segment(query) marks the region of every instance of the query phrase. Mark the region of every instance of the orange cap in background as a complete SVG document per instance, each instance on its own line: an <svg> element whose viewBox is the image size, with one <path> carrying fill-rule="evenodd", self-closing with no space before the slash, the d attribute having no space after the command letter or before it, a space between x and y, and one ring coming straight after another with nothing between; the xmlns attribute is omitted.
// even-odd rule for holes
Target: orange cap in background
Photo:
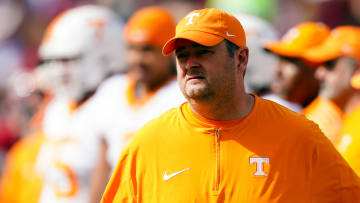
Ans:
<svg viewBox="0 0 360 203"><path fill-rule="evenodd" d="M176 32L175 36L167 42L163 48L163 54L168 55L175 50L175 43L176 39L187 39L195 42L204 46L214 46L221 42L222 40L226 39L240 47L246 45L246 39L244 30L240 22L233 16L221 10L213 8L205 8L207 9L196 10L192 11L181 20L176 27Z"/></svg>
<svg viewBox="0 0 360 203"><path fill-rule="evenodd" d="M143 8L134 13L127 23L125 27L124 33L125 41L129 43L147 43L159 48L162 48L165 43L172 37L174 36L176 24L172 16L168 11L163 8L153 6L155 7L149 7Z"/></svg>
<svg viewBox="0 0 360 203"><path fill-rule="evenodd" d="M360 28L355 26L339 26L333 30L328 38L320 46L313 47L305 52L304 57L308 61L320 63L334 59L335 59L341 56L347 56L352 57L360 61Z"/></svg>
<svg viewBox="0 0 360 203"><path fill-rule="evenodd" d="M282 37L280 41L273 41L265 44L265 48L275 54L286 57L301 58L306 50L311 47L321 44L330 34L330 28L323 23L311 22L305 22L299 24L292 28Z"/></svg>

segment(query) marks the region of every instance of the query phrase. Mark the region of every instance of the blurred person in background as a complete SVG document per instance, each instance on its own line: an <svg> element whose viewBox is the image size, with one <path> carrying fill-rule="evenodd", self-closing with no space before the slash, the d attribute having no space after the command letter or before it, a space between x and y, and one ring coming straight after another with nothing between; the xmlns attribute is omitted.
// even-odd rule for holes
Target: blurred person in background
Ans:
<svg viewBox="0 0 360 203"><path fill-rule="evenodd" d="M36 172L41 175L42 186L38 202L77 202L89 202L89 189L90 175L98 155L99 143L97 138L89 133L93 125L92 120L95 113L91 113L91 98L98 86L111 72L124 71L122 60L123 48L122 37L123 24L115 13L104 7L93 5L85 5L64 11L53 20L47 28L39 49L40 63L35 71L35 76L40 88L46 92L50 91L53 96L45 108L41 125L41 129L45 139L39 150L35 165Z"/></svg>
<svg viewBox="0 0 360 203"><path fill-rule="evenodd" d="M326 25L320 23L310 22L305 22L299 24L292 28L284 35L280 41L276 41L265 44L265 49L279 57L280 62L276 72L276 77L271 86L271 94L265 95L264 98L275 101L296 112L301 112L303 108L307 105L317 96L319 85L318 81L314 76L314 68L311 67L302 60L303 53L309 48L317 45L324 41L331 31Z"/></svg>
<svg viewBox="0 0 360 203"><path fill-rule="evenodd" d="M171 14L166 10L160 7L155 6L142 8L134 13L126 24L124 34L125 40L127 45L126 56L129 72L125 75L120 75L107 79L100 87L93 99L99 106L102 112L98 116L99 134L103 135L103 142L100 158L97 164L93 177L92 202L99 202L112 171L124 146L130 141L133 135L142 125L158 116L169 109L180 104L185 100L178 87L176 81L176 71L175 62L173 56L162 56L161 47L174 35L175 29L175 22Z"/></svg>
<svg viewBox="0 0 360 203"><path fill-rule="evenodd" d="M308 50L305 54L305 59L322 65L316 69L315 75L321 82L319 97L315 100L304 110L304 114L310 119L317 123L322 130L328 137L338 148L345 158L360 176L360 167L358 159L360 151L358 150L359 138L359 129L358 127L360 123L358 110L360 107L360 92L356 82L360 69L359 65L360 57L360 28L355 26L340 26L332 30L331 34L325 42L318 46Z"/></svg>
<svg viewBox="0 0 360 203"><path fill-rule="evenodd" d="M40 174L36 171L35 165L39 150L42 145L44 141L44 137L41 131L33 131L35 132L30 132L17 142L14 145L9 151L6 157L6 159L4 171L0 180L0 202L25 203L36 203L38 202L41 189L42 185L42 178Z"/></svg>
<svg viewBox="0 0 360 203"><path fill-rule="evenodd" d="M277 40L277 33L275 29L271 24L264 20L260 18L253 15L243 13L241 14L236 14L235 17L242 23L245 33L247 37L247 45L251 50L245 76L245 88L247 92L253 93L259 96L269 93L270 89L271 82L275 79L275 74L277 66L279 61L277 57L267 52L263 48L263 42L270 40Z"/></svg>
<svg viewBox="0 0 360 203"><path fill-rule="evenodd" d="M15 126L20 132L19 135L19 140L11 148L7 154L3 173L0 180L0 202L8 202L19 203L26 202L33 203L38 202L38 198L40 193L42 183L41 178L35 169L35 163L40 147L44 140L44 137L40 130L41 121L48 98L39 90L31 92L32 86L30 82L32 77L27 73L15 73L14 86L7 89L12 93L13 97L12 103L15 103L15 106L22 107L19 113L24 115L18 115L17 118L23 118L22 122L25 127ZM27 86L23 93L29 93L30 95L22 97L20 95L20 86ZM25 118L32 116L31 120ZM8 113L6 117L10 117Z"/></svg>
<svg viewBox="0 0 360 203"><path fill-rule="evenodd" d="M344 125L339 137L339 142L337 147L340 152L348 162L349 164L357 174L360 177L360 151L359 147L360 143L360 125L359 127L360 119L360 76L359 59L357 62L358 69L357 67L356 74L352 75L351 83L353 88L357 90L357 96L356 94L357 99L356 106L352 112L347 115L344 120Z"/></svg>
<svg viewBox="0 0 360 203"><path fill-rule="evenodd" d="M5 148L0 147L0 173L3 166L2 156L12 144L14 140L18 140L31 134L34 127L30 123L31 118L38 109L42 102L43 97L43 93L33 89L31 74L38 60L37 55L37 49L42 37L43 32L50 19L63 10L80 3L81 1L66 0L54 1L2 0L0 4L0 87L4 92L1 103L1 107L5 107L5 109L1 109L1 122L4 132L0 137L6 144Z"/></svg>

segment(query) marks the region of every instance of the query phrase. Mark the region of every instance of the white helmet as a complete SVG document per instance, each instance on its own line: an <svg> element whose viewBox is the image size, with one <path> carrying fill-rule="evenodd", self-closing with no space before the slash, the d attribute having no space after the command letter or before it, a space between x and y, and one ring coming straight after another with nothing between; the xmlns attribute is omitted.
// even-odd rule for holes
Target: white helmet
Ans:
<svg viewBox="0 0 360 203"><path fill-rule="evenodd" d="M275 76L276 68L278 65L278 58L266 52L263 48L264 41L277 39L277 32L271 24L260 18L249 14L235 14L235 17L240 21L244 28L246 35L247 41L247 45L249 48L249 59L248 66L246 71L245 80L245 87L248 92L258 93L263 89L269 87L271 83Z"/></svg>
<svg viewBox="0 0 360 203"><path fill-rule="evenodd" d="M42 87L54 92L54 94L66 94L75 100L80 99L85 93L95 90L99 84L109 73L124 70L123 55L124 46L122 40L122 36L124 24L115 13L108 9L100 6L90 5L86 5L67 10L55 18L46 29L45 34L39 49L39 57L42 62L35 71L35 76L40 87Z"/></svg>

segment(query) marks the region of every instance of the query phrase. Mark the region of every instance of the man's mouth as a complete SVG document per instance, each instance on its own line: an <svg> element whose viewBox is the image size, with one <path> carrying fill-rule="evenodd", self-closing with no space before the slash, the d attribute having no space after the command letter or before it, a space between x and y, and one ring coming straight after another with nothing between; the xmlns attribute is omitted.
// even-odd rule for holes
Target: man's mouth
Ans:
<svg viewBox="0 0 360 203"><path fill-rule="evenodd" d="M200 79L205 79L205 77L201 76L188 76L187 79L187 81L191 80Z"/></svg>

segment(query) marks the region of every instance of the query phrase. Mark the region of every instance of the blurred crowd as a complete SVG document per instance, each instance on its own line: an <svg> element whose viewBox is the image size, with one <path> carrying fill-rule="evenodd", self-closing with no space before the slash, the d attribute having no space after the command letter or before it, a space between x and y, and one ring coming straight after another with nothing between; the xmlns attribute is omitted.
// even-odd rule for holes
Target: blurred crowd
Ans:
<svg viewBox="0 0 360 203"><path fill-rule="evenodd" d="M316 58L316 49L314 54L310 53L307 60L303 60L304 54L289 49L297 48L306 50L329 40L332 36L337 40L336 32L352 32L352 28L343 25L360 26L360 1L355 0L214 0L57 0L0 0L0 176L5 165L5 159L10 149L18 142L42 127L44 107L53 96L47 91L53 81L49 83L39 83L38 78L40 74L34 76L37 69L45 63L51 63L51 57L41 52L40 47L46 37L46 29L56 16L67 9L83 5L92 4L100 5L110 9L117 14L121 24L126 24L131 17L138 9L148 6L160 6L168 10L174 17L176 21L180 20L185 14L192 10L207 7L216 7L234 14L240 21L244 27L247 35L247 42L250 49L250 59L246 75L246 87L248 91L280 103L295 111L302 113L316 122L333 143L340 145L339 149L346 147L354 138L343 138L338 136L344 131L353 129L344 129L344 121L346 113L351 113L358 104L356 99L346 88L353 86L360 86L360 78L352 73L334 72L334 77L344 75L337 84L324 76L334 69L339 61ZM115 74L121 74L128 71L128 67L124 67L126 62L131 66L137 66L131 63L131 54L127 55L121 51L113 53L123 56L129 56L128 60L122 59L120 68L101 73L107 75L99 80ZM150 74L149 79L160 83L174 78L170 68L169 75L161 76L155 74L136 72L130 76L142 80L148 80L142 74ZM133 45L118 45L131 50L145 50L150 48ZM356 64L357 56L344 54L351 59L346 58L343 63ZM144 83L146 88L141 89L139 94L152 88L157 89L157 83ZM324 87L326 82L332 84L337 88L335 93ZM88 94L85 98L73 96L80 103L86 101ZM112 163L106 168L97 168L97 170L110 170ZM110 105L100 99L95 101L104 105ZM169 60L169 64L161 65L172 68L173 62ZM294 44L290 48L283 45L289 42ZM331 119L324 119L324 114L330 115ZM40 143L32 143L28 147L35 146ZM166 60L155 57L155 61ZM352 40L360 42L360 38ZM298 42L296 37L302 37ZM174 102L175 107L180 102ZM336 95L339 91L343 95ZM118 38L123 38L121 33ZM112 150L110 145L107 150Z"/></svg>

